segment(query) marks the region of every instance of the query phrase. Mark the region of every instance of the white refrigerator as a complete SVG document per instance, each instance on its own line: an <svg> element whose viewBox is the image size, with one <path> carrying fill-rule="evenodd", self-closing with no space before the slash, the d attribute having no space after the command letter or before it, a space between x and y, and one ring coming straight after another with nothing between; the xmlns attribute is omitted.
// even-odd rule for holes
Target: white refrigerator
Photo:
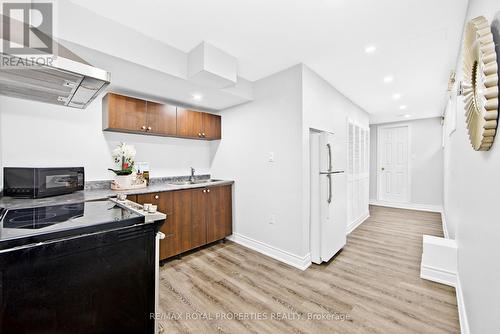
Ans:
<svg viewBox="0 0 500 334"><path fill-rule="evenodd" d="M311 254L312 262L319 264L328 261L346 245L347 213L347 180L345 170L347 158L346 151L347 144L338 135L326 132L317 132L311 131L310 136L311 180L310 186L311 192L311 212L310 216L311 222L310 230L311 244Z"/></svg>

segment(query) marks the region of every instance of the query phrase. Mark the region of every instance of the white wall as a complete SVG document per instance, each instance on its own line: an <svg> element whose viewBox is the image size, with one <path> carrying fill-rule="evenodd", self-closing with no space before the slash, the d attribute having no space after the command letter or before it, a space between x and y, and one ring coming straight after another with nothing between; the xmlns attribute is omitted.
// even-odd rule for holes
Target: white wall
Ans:
<svg viewBox="0 0 500 334"><path fill-rule="evenodd" d="M102 131L101 97L96 98L87 109L83 110L12 98L2 97L0 101L1 119L0 128L0 140L3 166L85 166L87 180L109 180L114 175L106 169L115 167L111 158L111 152L117 144L122 141L135 145L137 152L136 161L149 161L152 177L189 174L189 167L193 166L200 173L207 173L210 169L210 143L202 141L105 132Z"/></svg>
<svg viewBox="0 0 500 334"><path fill-rule="evenodd" d="M310 157L309 129L313 129L330 132L340 137L345 146L346 156L335 157L342 160L336 162L338 166L342 166L347 172L347 120L349 118L363 126L368 127L369 115L362 109L346 97L315 72L310 69L306 66L303 66L302 82L303 90L303 157L307 157L303 160L303 189L310 189L310 162L308 158ZM303 233L304 237L304 251L309 251L309 225L310 203L310 192L305 190L303 200L303 213L304 229ZM368 206L365 211L368 213Z"/></svg>
<svg viewBox="0 0 500 334"><path fill-rule="evenodd" d="M410 172L411 176L411 194L410 203L415 204L442 207L443 199L443 158L441 117L432 118L392 123L390 124L409 124L411 128L409 159L411 166ZM370 200L377 200L377 135L378 125L370 125L371 138L370 145Z"/></svg>
<svg viewBox="0 0 500 334"><path fill-rule="evenodd" d="M270 249L277 249L280 254L289 254L296 259L307 259L310 251L309 240L309 128L313 128L336 133L346 141L346 121L348 116L364 124L368 125L368 114L350 101L310 69L303 65L298 65L254 83L254 102L223 111L223 141L213 146L214 158L212 166L213 177L235 179L234 232L239 235L265 245ZM271 163L267 160L269 152L274 152L275 162ZM271 215L276 215L276 222L270 225Z"/></svg>
<svg viewBox="0 0 500 334"><path fill-rule="evenodd" d="M444 207L448 229L455 237L458 247L458 271L471 333L498 333L500 329L500 266L498 262L500 251L500 212L499 208L500 190L500 139L497 135L496 141L489 152L475 152L470 145L466 129L462 96L458 97L457 110L457 129L447 141L445 149L445 170L447 174L445 188L445 199ZM500 2L496 0L470 0L467 21L482 14L491 22L493 21L495 42L497 46L497 58L500 53ZM458 81L463 79L461 59L460 55L456 68Z"/></svg>
<svg viewBox="0 0 500 334"><path fill-rule="evenodd" d="M298 256L303 255L302 242L301 196L302 192L301 167L301 66L294 67L254 82L254 101L243 105L222 111L222 135L224 139L219 144L214 143L214 158L212 166L213 177L235 180L234 191L234 233ZM275 162L268 162L268 152L274 152ZM271 215L276 215L276 222L270 225Z"/></svg>
<svg viewBox="0 0 500 334"><path fill-rule="evenodd" d="M102 127L102 94L93 101L86 109L82 110L26 100L0 96L0 162L5 166L85 166L87 180L110 180L114 175L106 169L114 167L110 152L120 141L135 145L137 150L137 161L145 161L150 163L152 177L180 175L187 175L191 166L199 173L210 173L211 145L207 142L194 140L103 132ZM109 90L158 101L172 101L184 91L188 91L185 81L151 68L71 43L65 43L71 49L91 63L112 72L112 81ZM221 104L234 103L231 99L225 100L219 97ZM0 189L3 183L3 176L0 180ZM154 50L155 44L150 45Z"/></svg>

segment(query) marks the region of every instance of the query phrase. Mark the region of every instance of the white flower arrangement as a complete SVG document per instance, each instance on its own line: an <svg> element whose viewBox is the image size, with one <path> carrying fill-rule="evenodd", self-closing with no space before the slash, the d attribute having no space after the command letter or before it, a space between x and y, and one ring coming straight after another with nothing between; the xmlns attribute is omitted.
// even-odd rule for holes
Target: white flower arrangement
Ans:
<svg viewBox="0 0 500 334"><path fill-rule="evenodd" d="M120 169L118 170L109 169L114 172L118 175L127 175L132 174L133 168L135 162L135 158L136 152L135 147L131 145L127 145L126 143L121 143L112 151L112 157L115 163L120 165Z"/></svg>
<svg viewBox="0 0 500 334"><path fill-rule="evenodd" d="M126 143L122 143L119 145L113 150L112 155L115 161L115 163L121 163L123 157L128 163L133 164L135 158L136 152L135 147L132 145L127 145Z"/></svg>

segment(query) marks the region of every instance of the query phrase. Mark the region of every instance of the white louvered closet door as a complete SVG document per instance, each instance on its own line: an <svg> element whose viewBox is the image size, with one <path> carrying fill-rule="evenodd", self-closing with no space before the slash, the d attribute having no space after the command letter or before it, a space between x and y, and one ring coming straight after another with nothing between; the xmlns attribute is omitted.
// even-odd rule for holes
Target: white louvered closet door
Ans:
<svg viewBox="0 0 500 334"><path fill-rule="evenodd" d="M349 225L352 225L364 217L368 216L369 176L369 129L358 125L354 121L349 121L348 124L348 215Z"/></svg>

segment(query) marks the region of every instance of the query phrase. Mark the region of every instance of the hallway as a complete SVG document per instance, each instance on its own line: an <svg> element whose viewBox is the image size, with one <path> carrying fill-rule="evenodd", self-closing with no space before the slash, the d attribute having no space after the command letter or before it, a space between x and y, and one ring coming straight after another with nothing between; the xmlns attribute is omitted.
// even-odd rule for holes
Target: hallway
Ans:
<svg viewBox="0 0 500 334"><path fill-rule="evenodd" d="M213 332L234 333L399 333L460 333L454 288L420 279L419 274L423 234L442 236L441 218L439 214L374 206L370 206L371 217L349 235L347 245L339 255L325 265L314 265L303 272L231 242L214 245L165 264L160 273L160 324L164 333L209 333ZM316 317L314 322L309 317Z"/></svg>

